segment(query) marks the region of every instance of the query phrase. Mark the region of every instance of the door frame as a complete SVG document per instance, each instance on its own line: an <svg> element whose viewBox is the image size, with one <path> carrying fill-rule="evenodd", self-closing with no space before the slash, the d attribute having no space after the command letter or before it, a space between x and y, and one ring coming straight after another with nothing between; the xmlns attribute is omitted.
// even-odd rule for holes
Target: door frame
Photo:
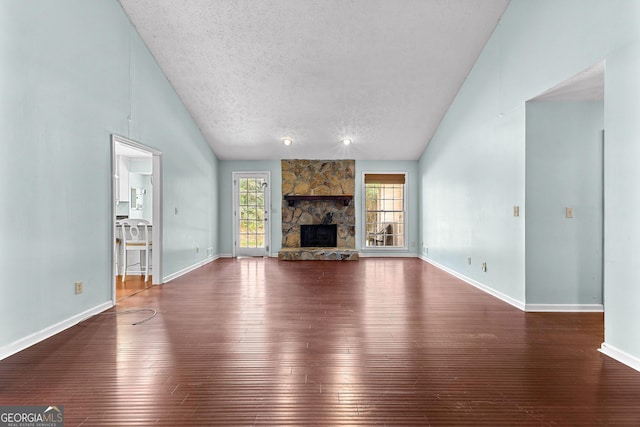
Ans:
<svg viewBox="0 0 640 427"><path fill-rule="evenodd" d="M238 257L239 231L239 223L237 215L239 204L237 185L239 178L248 177L266 177L267 187L265 191L265 241L265 252L262 256L270 257L271 245L271 186L271 175L270 171L232 171L232 178L231 182L233 203L232 204L233 234L232 238L233 244L233 251L232 255L234 258Z"/></svg>
<svg viewBox="0 0 640 427"><path fill-rule="evenodd" d="M117 268L115 264L117 247L115 242L116 234L116 209L115 205L116 195L116 187L118 184L116 180L116 171L117 157L116 148L118 144L128 146L137 150L148 152L152 155L152 174L151 174L153 186L152 195L153 200L152 227L152 239L153 243L152 258L153 273L152 276L152 285L159 285L163 283L162 268L162 263L163 215L162 208L163 204L162 197L162 152L140 143L116 134L111 134L111 141L111 218L112 222L111 227L112 255L111 263L112 269L111 273L112 279L112 301L115 306L116 302L116 276Z"/></svg>

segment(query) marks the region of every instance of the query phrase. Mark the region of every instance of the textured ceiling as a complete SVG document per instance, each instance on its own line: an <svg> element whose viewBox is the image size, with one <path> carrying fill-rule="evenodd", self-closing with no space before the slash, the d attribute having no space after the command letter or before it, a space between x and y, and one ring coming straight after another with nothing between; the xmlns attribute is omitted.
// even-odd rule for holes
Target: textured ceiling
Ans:
<svg viewBox="0 0 640 427"><path fill-rule="evenodd" d="M170 0L119 0L125 11L219 158L245 160L292 158L325 159L414 160L421 155L508 4L507 0ZM346 148L339 140L350 137L354 142ZM286 136L295 142L286 148L281 141Z"/></svg>

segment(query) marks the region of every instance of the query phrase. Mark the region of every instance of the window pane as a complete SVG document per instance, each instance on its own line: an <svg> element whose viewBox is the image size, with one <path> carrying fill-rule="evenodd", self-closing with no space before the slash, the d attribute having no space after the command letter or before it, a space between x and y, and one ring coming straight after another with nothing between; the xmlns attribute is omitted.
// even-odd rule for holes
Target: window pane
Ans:
<svg viewBox="0 0 640 427"><path fill-rule="evenodd" d="M388 183L381 183L385 179L378 179L376 183L369 183L365 184L365 213L364 217L365 225L365 240L364 245L367 247L404 247L404 184L398 182L404 182L404 179L392 181ZM365 176L365 182L367 182L367 176ZM382 176L385 174L378 174Z"/></svg>

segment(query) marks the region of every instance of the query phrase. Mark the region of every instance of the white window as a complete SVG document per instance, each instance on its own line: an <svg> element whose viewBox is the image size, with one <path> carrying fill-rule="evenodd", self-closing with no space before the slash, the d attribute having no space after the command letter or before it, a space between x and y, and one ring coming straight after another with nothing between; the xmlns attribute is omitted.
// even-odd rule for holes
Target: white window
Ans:
<svg viewBox="0 0 640 427"><path fill-rule="evenodd" d="M365 192L365 219L364 248L405 248L405 233L406 206L405 197L405 173L364 173Z"/></svg>

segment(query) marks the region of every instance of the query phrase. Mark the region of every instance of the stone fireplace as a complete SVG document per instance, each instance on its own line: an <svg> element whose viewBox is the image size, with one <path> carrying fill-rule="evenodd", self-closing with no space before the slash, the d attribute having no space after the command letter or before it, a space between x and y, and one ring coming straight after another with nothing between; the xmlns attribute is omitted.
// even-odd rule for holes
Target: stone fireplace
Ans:
<svg viewBox="0 0 640 427"><path fill-rule="evenodd" d="M359 259L355 248L355 209L353 199L355 184L355 160L282 160L282 247L277 257L282 260L322 260L329 259L346 260ZM312 242L302 242L303 227L306 233L312 233ZM325 240L329 229L335 236L335 243Z"/></svg>

